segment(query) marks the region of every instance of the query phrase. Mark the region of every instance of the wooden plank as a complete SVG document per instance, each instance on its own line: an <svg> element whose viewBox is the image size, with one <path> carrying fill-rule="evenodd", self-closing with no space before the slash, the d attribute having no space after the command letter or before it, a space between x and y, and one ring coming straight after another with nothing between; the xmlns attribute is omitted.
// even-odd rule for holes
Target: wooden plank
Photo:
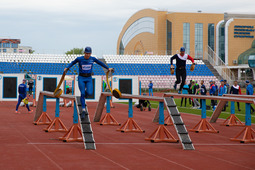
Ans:
<svg viewBox="0 0 255 170"><path fill-rule="evenodd" d="M216 96L198 95L183 94L171 93L166 93L165 92L164 97L174 97L179 98L184 97L189 98L204 99L215 100L232 101L239 102L250 103L254 103L254 100L253 99L232 97L228 97Z"/></svg>
<svg viewBox="0 0 255 170"><path fill-rule="evenodd" d="M216 108L211 117L209 121L211 123L215 123L220 115L222 111L223 108L227 102L227 101L220 100Z"/></svg>
<svg viewBox="0 0 255 170"><path fill-rule="evenodd" d="M34 122L37 121L37 120L41 115L43 111L43 95L41 95L41 91L40 93L37 104L36 109L35 115L34 118Z"/></svg>
<svg viewBox="0 0 255 170"><path fill-rule="evenodd" d="M101 119L102 114L106 100L106 97L111 95L111 93L101 93L98 104L97 105L96 111L94 117L93 121L95 122L99 122Z"/></svg>

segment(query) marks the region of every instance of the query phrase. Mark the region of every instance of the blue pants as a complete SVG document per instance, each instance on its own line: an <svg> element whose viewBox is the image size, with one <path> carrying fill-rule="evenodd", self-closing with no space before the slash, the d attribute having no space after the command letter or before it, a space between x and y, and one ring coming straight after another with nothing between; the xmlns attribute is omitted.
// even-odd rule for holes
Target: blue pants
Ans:
<svg viewBox="0 0 255 170"><path fill-rule="evenodd" d="M16 111L18 111L19 106L21 102L26 96L25 95L21 95L20 93L18 100L18 102L16 106ZM26 104L26 108L27 108L29 112L30 110L28 104Z"/></svg>
<svg viewBox="0 0 255 170"><path fill-rule="evenodd" d="M149 88L149 96L153 96L153 89L151 88Z"/></svg>
<svg viewBox="0 0 255 170"><path fill-rule="evenodd" d="M78 76L78 84L81 94L80 101L83 109L85 109L85 98L88 96L93 94L93 88L92 77L86 77Z"/></svg>

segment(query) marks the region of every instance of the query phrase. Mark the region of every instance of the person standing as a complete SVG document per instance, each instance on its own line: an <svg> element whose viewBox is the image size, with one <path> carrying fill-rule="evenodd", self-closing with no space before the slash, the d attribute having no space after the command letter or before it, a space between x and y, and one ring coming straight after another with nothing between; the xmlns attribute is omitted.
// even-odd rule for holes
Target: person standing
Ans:
<svg viewBox="0 0 255 170"><path fill-rule="evenodd" d="M201 80L200 94L202 95L206 95L207 91L205 85L204 84L204 80ZM200 110L202 107L202 100L204 99L200 99Z"/></svg>
<svg viewBox="0 0 255 170"><path fill-rule="evenodd" d="M187 85L189 86L188 94L192 94L192 89L191 88L192 84L192 80L189 81L191 82ZM189 103L191 106L192 102L191 98L189 98L189 99Z"/></svg>
<svg viewBox="0 0 255 170"><path fill-rule="evenodd" d="M209 81L210 85L210 89L209 92L210 96L214 96L216 91L215 85L214 85L212 80ZM215 110L215 100L211 100L211 105L213 110Z"/></svg>
<svg viewBox="0 0 255 170"><path fill-rule="evenodd" d="M253 95L254 92L252 84L250 84L250 83L247 79L246 82L245 82L247 87L246 88L246 94L249 95ZM254 109L251 105L251 113L254 113Z"/></svg>
<svg viewBox="0 0 255 170"><path fill-rule="evenodd" d="M32 79L30 79L28 83L29 89L29 96L32 95L32 91L33 89L34 83Z"/></svg>
<svg viewBox="0 0 255 170"><path fill-rule="evenodd" d="M231 87L230 92L230 94L234 94L239 95L237 94L241 95L241 89L239 85L238 86L237 81L234 81L234 83ZM237 102L238 111L241 111L240 108L239 102Z"/></svg>
<svg viewBox="0 0 255 170"><path fill-rule="evenodd" d="M230 87L228 83L227 84L227 80L224 80L224 85L225 85L227 89L227 93L225 94L229 94L230 90ZM228 107L228 101L226 104L226 107Z"/></svg>
<svg viewBox="0 0 255 170"><path fill-rule="evenodd" d="M19 92L18 102L16 106L16 109L15 113L21 114L20 113L18 110L20 104L22 100L27 98L27 90L26 79L23 79L23 81L18 87L18 94ZM28 105L29 104L25 104L28 111L28 113L32 113L33 111L34 110L30 110L30 109Z"/></svg>
<svg viewBox="0 0 255 170"><path fill-rule="evenodd" d="M219 86L218 96L223 96L223 94L227 94L227 88L224 83L224 80L219 81L221 82L220 88ZM226 111L226 103L225 106L224 106L222 111Z"/></svg>
<svg viewBox="0 0 255 170"><path fill-rule="evenodd" d="M214 80L213 83L215 87L215 94L213 95L218 96L218 89L219 91L218 86ZM215 105L217 105L217 100L215 100Z"/></svg>
<svg viewBox="0 0 255 170"><path fill-rule="evenodd" d="M199 86L194 79L192 82L192 93L193 95L197 95L198 93ZM200 104L196 98L193 98L193 108L197 108L200 107Z"/></svg>
<svg viewBox="0 0 255 170"><path fill-rule="evenodd" d="M187 54L185 54L185 49L186 48L182 47L180 49L180 54L176 54L172 57L171 57L170 61L171 67L169 68L174 69L173 62L173 60L176 60L176 78L177 80L175 81L174 88L176 91L177 84L181 83L179 91L180 94L181 92L183 87L186 81L186 63L187 59L191 60L193 65L194 63L194 59L190 56Z"/></svg>
<svg viewBox="0 0 255 170"><path fill-rule="evenodd" d="M89 114L88 113L86 109L85 98L88 96L93 94L92 72L93 67L93 63L95 62L101 66L105 68L109 71L113 71L113 69L107 66L102 62L96 58L91 56L92 51L91 47L86 47L84 51L84 56L77 57L77 58L70 63L64 70L64 72L67 72L74 64L78 63L79 65L79 69L78 84L81 95L80 100L82 107L81 119L83 119L85 118L85 114Z"/></svg>
<svg viewBox="0 0 255 170"><path fill-rule="evenodd" d="M149 96L153 96L153 84L151 80L150 81L150 82L148 86L149 88Z"/></svg>
<svg viewBox="0 0 255 170"><path fill-rule="evenodd" d="M183 87L182 94L188 94L189 88L189 87L186 83L185 81L185 85ZM182 97L181 102L181 106L182 108L183 100L185 100L185 106L186 108L187 98L186 97Z"/></svg>

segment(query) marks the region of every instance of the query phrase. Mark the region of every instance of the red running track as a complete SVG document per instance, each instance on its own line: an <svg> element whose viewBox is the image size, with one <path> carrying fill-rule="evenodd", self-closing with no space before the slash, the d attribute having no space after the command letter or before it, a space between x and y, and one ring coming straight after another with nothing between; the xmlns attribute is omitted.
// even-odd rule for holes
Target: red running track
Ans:
<svg viewBox="0 0 255 170"><path fill-rule="evenodd" d="M229 169L233 170L238 169L255 169L255 144L244 144L228 140L240 132L243 127L227 127L218 125L224 120L219 120L213 126L221 132L218 134L196 133L191 132L189 133L196 149L195 151L183 150L180 143L153 143L143 140L147 137L156 129L158 125L152 122L155 110L154 108L151 112L146 111L142 112L134 108L134 119L146 133L123 133L116 131L119 126L101 126L94 122L91 123L96 143L97 150L85 150L83 144L78 142L66 143L58 140L64 133L56 132L47 133L42 130L47 125L32 125L34 114L28 114L25 107L20 108L21 114L14 114L16 102L0 102L0 113L1 117L0 122L0 169L100 169L182 169ZM110 110L112 114L120 123L124 123L127 119L128 106L123 104L114 104L115 108ZM68 129L72 124L72 120L73 108L66 108L60 107L60 117ZM181 113L187 129L192 128L200 120L200 116ZM47 112L53 119L55 108L55 102L48 102ZM97 103L88 103L88 108L92 122ZM177 139L177 135L172 125L167 127Z"/></svg>

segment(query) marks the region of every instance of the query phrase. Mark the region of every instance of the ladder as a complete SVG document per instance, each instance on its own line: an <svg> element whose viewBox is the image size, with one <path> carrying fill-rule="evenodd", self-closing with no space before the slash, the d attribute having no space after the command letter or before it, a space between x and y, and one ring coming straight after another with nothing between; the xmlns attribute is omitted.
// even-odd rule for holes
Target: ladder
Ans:
<svg viewBox="0 0 255 170"><path fill-rule="evenodd" d="M176 130L183 147L184 150L195 150L195 149L189 136L188 132L186 128L179 112L175 103L174 99L171 97L167 97L165 98L164 99L165 105L167 106L167 110L174 124L174 126Z"/></svg>
<svg viewBox="0 0 255 170"><path fill-rule="evenodd" d="M84 145L86 150L94 150L96 149L95 142L93 135L93 130L92 132L91 124L88 112L87 106L86 105L87 114L85 114L85 117L82 121L81 118L82 108L81 106L80 97L76 97L77 109L77 113L80 121L80 125L82 133L83 141L84 141Z"/></svg>

